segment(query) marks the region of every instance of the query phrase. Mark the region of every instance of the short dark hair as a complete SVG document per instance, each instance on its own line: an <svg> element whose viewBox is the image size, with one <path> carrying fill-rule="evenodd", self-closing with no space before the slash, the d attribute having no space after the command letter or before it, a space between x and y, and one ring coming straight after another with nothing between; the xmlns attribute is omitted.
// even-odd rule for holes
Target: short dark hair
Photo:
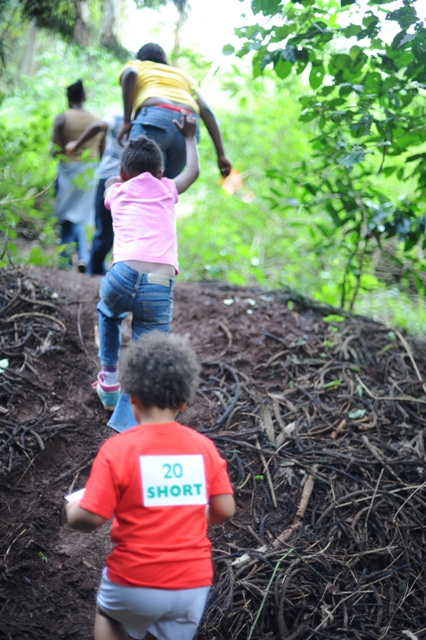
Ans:
<svg viewBox="0 0 426 640"><path fill-rule="evenodd" d="M156 142L140 134L137 138L129 140L123 152L121 159L121 168L124 174L128 176L135 176L145 172L151 173L154 177L158 177L158 174L163 171L164 166L162 153L160 148Z"/></svg>
<svg viewBox="0 0 426 640"><path fill-rule="evenodd" d="M155 43L147 43L142 46L136 54L136 58L141 61L151 61L157 63L169 65L167 57L165 52L161 46Z"/></svg>
<svg viewBox="0 0 426 640"><path fill-rule="evenodd" d="M125 392L134 397L146 408L154 407L177 410L185 403L194 398L199 382L200 365L193 350L185 340L176 337L170 338L164 333L156 330L144 334L128 348L125 357L125 361L121 376L122 387Z"/></svg>
<svg viewBox="0 0 426 640"><path fill-rule="evenodd" d="M86 98L82 80L80 79L73 84L67 87L67 97L69 101L75 103L79 103L84 102Z"/></svg>

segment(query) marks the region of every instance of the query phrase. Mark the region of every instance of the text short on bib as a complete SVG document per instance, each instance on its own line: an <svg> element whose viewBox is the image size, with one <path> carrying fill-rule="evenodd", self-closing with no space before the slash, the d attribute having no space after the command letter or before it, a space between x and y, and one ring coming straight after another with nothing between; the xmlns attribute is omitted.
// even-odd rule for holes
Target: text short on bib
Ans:
<svg viewBox="0 0 426 640"><path fill-rule="evenodd" d="M203 455L195 455L157 455L140 457L140 462L143 490L143 503L145 507L199 505L207 504Z"/></svg>

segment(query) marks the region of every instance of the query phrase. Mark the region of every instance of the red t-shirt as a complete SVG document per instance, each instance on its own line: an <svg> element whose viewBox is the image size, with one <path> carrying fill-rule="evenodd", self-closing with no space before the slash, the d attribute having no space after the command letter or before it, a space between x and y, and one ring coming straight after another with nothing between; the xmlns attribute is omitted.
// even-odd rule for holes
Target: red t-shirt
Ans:
<svg viewBox="0 0 426 640"><path fill-rule="evenodd" d="M195 431L176 422L139 425L107 440L101 447L95 459L80 507L107 519L115 516L111 532L111 540L116 546L106 560L108 579L125 586L139 586L163 589L187 589L210 585L212 580L211 544L207 537L206 506L211 496L233 493L224 461L211 440Z"/></svg>

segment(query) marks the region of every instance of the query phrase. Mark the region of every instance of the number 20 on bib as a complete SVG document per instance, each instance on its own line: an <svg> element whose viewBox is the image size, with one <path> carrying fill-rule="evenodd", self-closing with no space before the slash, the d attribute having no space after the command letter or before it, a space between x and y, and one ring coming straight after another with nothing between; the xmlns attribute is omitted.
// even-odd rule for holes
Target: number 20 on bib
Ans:
<svg viewBox="0 0 426 640"><path fill-rule="evenodd" d="M143 488L143 503L145 507L170 506L200 505L207 504L203 455L154 455L154 456L140 456L140 464Z"/></svg>

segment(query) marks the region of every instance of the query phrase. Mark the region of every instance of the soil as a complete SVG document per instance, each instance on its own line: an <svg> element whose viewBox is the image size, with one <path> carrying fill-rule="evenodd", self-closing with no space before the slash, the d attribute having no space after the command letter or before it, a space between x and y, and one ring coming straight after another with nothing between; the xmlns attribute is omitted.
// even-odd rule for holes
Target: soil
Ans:
<svg viewBox="0 0 426 640"><path fill-rule="evenodd" d="M236 493L237 513L229 524L211 529L216 575L207 611L197 636L198 640L252 639L373 638L426 638L425 539L426 515L424 430L426 426L426 357L424 346L365 318L330 316L330 310L292 294L203 282L176 284L172 332L187 337L203 363L203 381L195 401L178 419L210 436L226 458ZM40 268L11 268L0 275L0 640L92 638L95 595L104 559L111 548L108 525L90 535L72 531L65 522L64 495L84 486L97 448L114 433L106 425L108 418L91 386L98 371L96 339L96 308L100 278ZM126 320L122 346L130 342L130 330Z"/></svg>

